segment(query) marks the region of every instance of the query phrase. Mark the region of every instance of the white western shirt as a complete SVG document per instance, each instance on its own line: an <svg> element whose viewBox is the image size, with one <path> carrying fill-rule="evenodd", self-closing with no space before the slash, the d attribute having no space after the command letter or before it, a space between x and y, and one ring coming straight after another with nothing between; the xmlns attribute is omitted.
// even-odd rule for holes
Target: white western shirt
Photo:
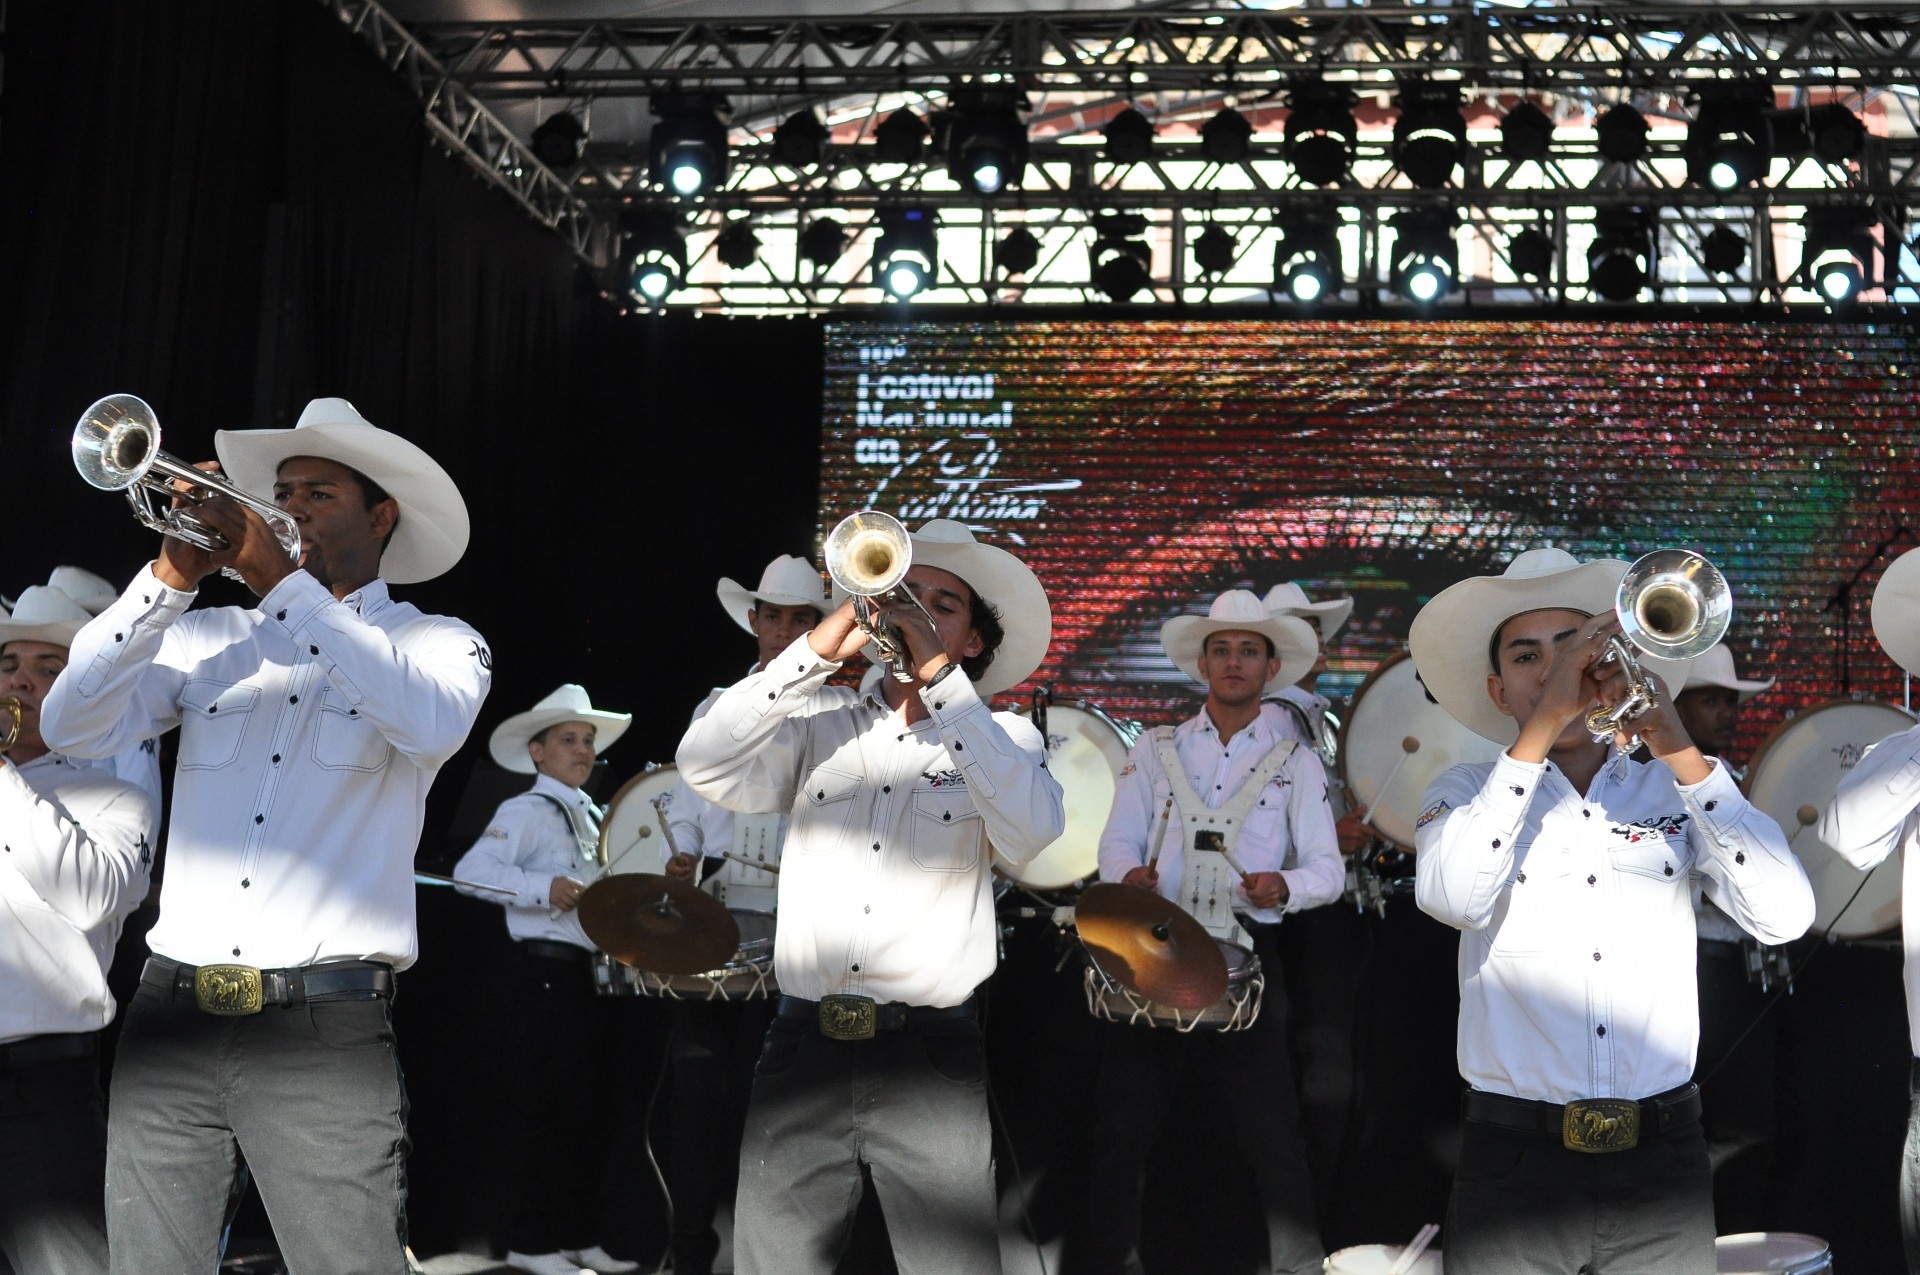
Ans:
<svg viewBox="0 0 1920 1275"><path fill-rule="evenodd" d="M1848 862L1865 873L1897 849L1902 850L1902 908L1905 980L1911 1049L1920 1058L1920 916L1908 917L1908 910L1920 907L1920 727L1914 727L1873 745L1840 781L1834 798L1823 814L1818 830L1821 839Z"/></svg>
<svg viewBox="0 0 1920 1275"><path fill-rule="evenodd" d="M514 940L531 939L568 943L590 951L597 950L582 928L576 908L553 918L548 896L553 877L567 877L589 884L597 874L598 810L585 794L545 774L538 774L531 789L503 802L478 840L456 863L453 877L515 891L512 897L455 886L463 893L505 906L507 930Z"/></svg>
<svg viewBox="0 0 1920 1275"><path fill-rule="evenodd" d="M1781 943L1799 936L1811 922L1815 905L1807 878L1776 823L1748 803L1722 765L1695 786L1678 785L1666 765L1613 756L1581 795L1552 762L1528 764L1504 755L1494 763L1455 766L1428 787L1417 831L1416 898L1421 910L1462 931L1457 954L1461 1001L1457 1051L1460 1073L1474 1089L1555 1103L1598 1097L1640 1099L1678 1087L1692 1076L1698 1040L1695 926L1691 903L1695 875L1709 898L1762 942Z"/></svg>
<svg viewBox="0 0 1920 1275"><path fill-rule="evenodd" d="M790 812L779 883L775 966L782 991L808 1000L838 993L930 1006L959 1005L992 973L998 952L990 867L995 850L1014 864L1026 862L1061 834L1065 824L1062 789L1043 767L1043 740L1025 718L990 711L961 669L920 693L932 717L911 726L875 692L855 702L821 708L814 702L837 664L818 658L803 635L767 668L728 689L685 734L676 761L693 791L729 808L755 813Z"/></svg>
<svg viewBox="0 0 1920 1275"><path fill-rule="evenodd" d="M96 1031L111 1022L116 1008L105 979L125 917L138 907L148 888L151 863L152 807L136 786L117 779L107 767L48 753L19 767L0 756L0 760L0 940L0 1044L42 1034Z"/></svg>
<svg viewBox="0 0 1920 1275"><path fill-rule="evenodd" d="M1247 816L1234 846L1234 856L1248 872L1280 872L1288 885L1289 896L1280 907L1257 909L1248 906L1243 882L1234 885L1234 910L1257 922L1278 923L1285 914L1338 900L1344 887L1344 865L1340 858L1321 760L1307 745L1296 746ZM1099 873L1103 881L1117 881L1149 860L1171 786L1162 770L1151 732L1134 745L1117 784L1114 805L1099 841ZM1211 809L1224 805L1272 748L1288 739L1264 710L1251 724L1223 743L1205 708L1174 731L1175 752L1186 769L1189 783ZM1159 893L1178 902L1185 863L1185 844L1177 806L1158 859ZM1291 852L1299 866L1283 869Z"/></svg>
<svg viewBox="0 0 1920 1275"><path fill-rule="evenodd" d="M483 640L467 624L394 601L379 579L340 602L304 570L291 573L252 609L229 607L187 612L195 595L163 587L149 568L140 571L122 597L82 630L43 708L43 734L53 748L100 758L179 725L181 732L160 919L148 938L153 952L190 965L236 962L267 969L338 959L372 959L407 968L417 955L413 866L427 792L438 770L465 741L490 683L491 657Z"/></svg>

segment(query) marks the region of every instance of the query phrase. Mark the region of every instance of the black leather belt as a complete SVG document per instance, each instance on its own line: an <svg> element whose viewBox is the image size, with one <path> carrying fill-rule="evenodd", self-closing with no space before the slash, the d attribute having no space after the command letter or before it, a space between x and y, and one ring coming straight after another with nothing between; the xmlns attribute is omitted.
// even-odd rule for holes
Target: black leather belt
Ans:
<svg viewBox="0 0 1920 1275"><path fill-rule="evenodd" d="M61 1061L93 1057L97 1054L98 1033L60 1033L30 1037L0 1045L0 1073L10 1073Z"/></svg>
<svg viewBox="0 0 1920 1275"><path fill-rule="evenodd" d="M268 1006L292 1008L310 1002L392 998L395 985L393 969L384 963L361 961L337 961L302 967L263 970L237 965L188 966L160 956L149 957L141 976L141 984L167 992L172 997L190 996L203 1011L219 1015L255 1014Z"/></svg>
<svg viewBox="0 0 1920 1275"><path fill-rule="evenodd" d="M591 952L574 944L546 940L529 939L517 941L523 955L537 958L585 964L590 960Z"/></svg>
<svg viewBox="0 0 1920 1275"><path fill-rule="evenodd" d="M824 1036L839 1040L865 1040L882 1031L898 1032L931 1022L975 1017L975 1006L973 997L958 1005L947 1007L916 1006L899 1002L877 1003L867 997L836 995L814 1001L783 994L778 1001L778 1018L814 1022Z"/></svg>
<svg viewBox="0 0 1920 1275"><path fill-rule="evenodd" d="M1643 1136L1657 1135L1699 1121L1702 1108L1698 1084L1690 1083L1643 1100L1589 1099L1562 1104L1531 1100L1481 1091L1470 1091L1465 1095L1464 1114L1468 1120L1526 1134L1555 1138L1570 1150L1604 1152L1630 1149Z"/></svg>

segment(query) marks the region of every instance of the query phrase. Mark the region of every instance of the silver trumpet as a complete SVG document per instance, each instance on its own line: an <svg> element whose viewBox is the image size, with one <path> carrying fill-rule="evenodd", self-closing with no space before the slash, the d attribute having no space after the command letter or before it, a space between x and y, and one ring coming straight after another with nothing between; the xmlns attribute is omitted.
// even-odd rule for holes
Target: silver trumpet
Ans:
<svg viewBox="0 0 1920 1275"><path fill-rule="evenodd" d="M1636 650L1657 658L1688 661L1703 654L1724 637L1732 616L1732 594L1721 572L1702 555L1688 550L1668 549L1650 552L1632 563L1617 588L1615 606L1622 633L1610 638L1602 662L1619 662L1627 682L1627 693L1617 704L1589 711L1585 724L1597 742L1608 741L1625 724L1659 705L1657 690L1635 655Z"/></svg>
<svg viewBox="0 0 1920 1275"><path fill-rule="evenodd" d="M912 563L911 539L903 523L882 512L869 510L851 514L840 522L827 537L824 550L825 566L834 584L853 598L857 625L872 638L880 660L896 680L909 683L914 680L913 663L906 639L883 615L888 608L910 606L920 611L932 626L934 618L902 582Z"/></svg>
<svg viewBox="0 0 1920 1275"><path fill-rule="evenodd" d="M0 755L7 753L17 742L22 729L23 719L23 703L15 696L0 697Z"/></svg>
<svg viewBox="0 0 1920 1275"><path fill-rule="evenodd" d="M98 400L81 416L72 436L72 455L76 468L86 483L103 490L124 490L138 522L150 529L216 553L229 547L226 537L193 513L193 508L212 494L224 495L261 515L289 556L298 559L301 549L301 536L294 520L272 503L246 493L224 477L185 464L160 449L161 433L157 418L148 403L133 395L116 394ZM176 479L191 486L184 493L173 484ZM156 506L155 494L164 495L166 502ZM224 572L238 579L231 567Z"/></svg>

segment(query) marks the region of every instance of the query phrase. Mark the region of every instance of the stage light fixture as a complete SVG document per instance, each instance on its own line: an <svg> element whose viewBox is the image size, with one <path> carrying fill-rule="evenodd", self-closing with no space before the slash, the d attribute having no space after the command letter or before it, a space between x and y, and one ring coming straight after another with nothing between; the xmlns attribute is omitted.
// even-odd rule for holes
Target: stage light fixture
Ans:
<svg viewBox="0 0 1920 1275"><path fill-rule="evenodd" d="M1031 104L1024 93L1006 88L957 88L949 95L954 107L944 117L949 176L963 188L983 197L1020 187L1028 157L1027 123Z"/></svg>
<svg viewBox="0 0 1920 1275"><path fill-rule="evenodd" d="M1813 289L1829 307L1838 307L1853 301L1864 288L1875 256L1871 232L1876 220L1871 208L1813 208L1806 214L1806 235L1801 271L1805 284Z"/></svg>
<svg viewBox="0 0 1920 1275"><path fill-rule="evenodd" d="M714 244L716 257L729 269L740 270L751 267L757 259L759 240L746 218L727 223L717 236Z"/></svg>
<svg viewBox="0 0 1920 1275"><path fill-rule="evenodd" d="M654 95L651 105L655 119L648 143L650 178L681 198L694 198L710 194L724 184L728 169L727 126L732 109L724 97L699 93L670 93Z"/></svg>
<svg viewBox="0 0 1920 1275"><path fill-rule="evenodd" d="M1550 280L1555 252L1551 238L1537 226L1530 226L1516 233L1508 242L1508 263L1518 277L1544 283Z"/></svg>
<svg viewBox="0 0 1920 1275"><path fill-rule="evenodd" d="M1502 154L1515 161L1539 160L1545 158L1550 150L1554 127L1551 118L1534 102L1523 100L1507 112L1500 125Z"/></svg>
<svg viewBox="0 0 1920 1275"><path fill-rule="evenodd" d="M1596 236L1587 252L1589 289L1611 302L1632 300L1649 284L1653 261L1654 214L1646 210L1637 208L1602 209L1596 216Z"/></svg>
<svg viewBox="0 0 1920 1275"><path fill-rule="evenodd" d="M1710 273L1730 277L1738 273L1745 264L1748 253L1748 243L1745 237L1727 226L1718 226L1706 235L1702 241L1701 254L1702 263Z"/></svg>
<svg viewBox="0 0 1920 1275"><path fill-rule="evenodd" d="M1147 225L1145 217L1138 214L1105 214L1095 220L1096 240L1089 254L1089 277L1091 285L1115 302L1127 302L1143 290L1150 291L1153 283L1150 271L1151 249L1143 238Z"/></svg>
<svg viewBox="0 0 1920 1275"><path fill-rule="evenodd" d="M879 215L881 234L874 251L874 273L876 282L895 299L905 300L933 285L937 274L936 215L931 209L917 207L881 209Z"/></svg>
<svg viewBox="0 0 1920 1275"><path fill-rule="evenodd" d="M1393 215L1391 224L1395 232L1390 277L1391 286L1401 297L1419 304L1430 304L1439 300L1455 289L1458 281L1458 247L1455 235L1458 217L1452 209L1407 209Z"/></svg>
<svg viewBox="0 0 1920 1275"><path fill-rule="evenodd" d="M1773 152L1773 130L1768 116L1773 92L1764 82L1740 81L1703 85L1699 90L1699 105L1694 122L1690 125L1683 149L1687 161L1689 182L1727 193L1765 180Z"/></svg>
<svg viewBox="0 0 1920 1275"><path fill-rule="evenodd" d="M1203 273L1213 275L1223 274L1233 266L1237 250L1237 240L1232 233L1216 223L1207 225L1193 240L1192 249L1194 260Z"/></svg>
<svg viewBox="0 0 1920 1275"><path fill-rule="evenodd" d="M1336 216L1311 212L1282 213L1278 220L1281 237L1275 248L1274 273L1276 290L1291 300L1305 304L1316 302L1342 291L1344 279L1338 235L1339 222Z"/></svg>
<svg viewBox="0 0 1920 1275"><path fill-rule="evenodd" d="M873 134L874 160L884 163L914 164L921 160L929 131L926 124L909 109L902 107L877 125Z"/></svg>
<svg viewBox="0 0 1920 1275"><path fill-rule="evenodd" d="M1605 111L1596 122L1597 148L1605 159L1620 163L1630 163L1644 157L1648 152L1649 125L1643 114L1630 104L1619 103Z"/></svg>
<svg viewBox="0 0 1920 1275"><path fill-rule="evenodd" d="M1233 164L1245 161L1251 153L1252 124L1239 112L1231 108L1223 108L1203 124L1200 129L1201 153L1206 160L1218 164Z"/></svg>
<svg viewBox="0 0 1920 1275"><path fill-rule="evenodd" d="M1119 112L1109 120L1104 129L1104 150L1107 160L1114 163L1136 163L1146 160L1151 152L1155 131L1152 124L1142 112L1135 108L1129 107Z"/></svg>
<svg viewBox="0 0 1920 1275"><path fill-rule="evenodd" d="M1766 112L1773 131L1774 153L1786 155L1812 155L1829 165L1840 165L1856 159L1864 148L1867 130L1859 116L1838 101L1819 105Z"/></svg>
<svg viewBox="0 0 1920 1275"><path fill-rule="evenodd" d="M826 126L812 109L795 112L774 130L771 140L775 156L780 163L795 170L803 170L817 165L824 155L829 136Z"/></svg>
<svg viewBox="0 0 1920 1275"><path fill-rule="evenodd" d="M1466 155L1466 123L1459 107L1458 89L1424 82L1403 82L1395 101L1401 111L1394 128L1392 155L1395 164L1415 186L1428 190L1444 186Z"/></svg>
<svg viewBox="0 0 1920 1275"><path fill-rule="evenodd" d="M823 216L812 220L799 232L798 247L801 257L823 271L832 266L845 251L848 236L845 223L837 219Z"/></svg>
<svg viewBox="0 0 1920 1275"><path fill-rule="evenodd" d="M1293 84L1288 97L1289 113L1285 127L1285 157L1303 182L1323 186L1341 181L1350 169L1357 142L1357 127L1352 110L1358 99L1349 87L1312 79Z"/></svg>
<svg viewBox="0 0 1920 1275"><path fill-rule="evenodd" d="M578 162L587 133L580 119L570 111L561 111L547 118L534 129L530 139L531 150L544 166L557 172L570 168Z"/></svg>
<svg viewBox="0 0 1920 1275"><path fill-rule="evenodd" d="M621 255L627 266L629 292L640 302L653 308L662 307L667 296L681 287L686 275L687 255L684 237L673 214L658 210L634 209L622 214L620 223L624 236Z"/></svg>
<svg viewBox="0 0 1920 1275"><path fill-rule="evenodd" d="M1036 267L1040 259L1041 243L1037 236L1023 225L1008 232L994 247L994 260L997 267L1007 275L1024 275Z"/></svg>

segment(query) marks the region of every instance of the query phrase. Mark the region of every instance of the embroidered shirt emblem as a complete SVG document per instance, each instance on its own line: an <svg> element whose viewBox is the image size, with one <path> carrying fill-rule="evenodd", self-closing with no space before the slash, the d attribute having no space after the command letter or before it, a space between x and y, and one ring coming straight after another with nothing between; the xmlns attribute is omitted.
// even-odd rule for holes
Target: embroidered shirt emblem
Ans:
<svg viewBox="0 0 1920 1275"><path fill-rule="evenodd" d="M966 786L966 781L962 772L956 768L937 772L923 772L922 777L931 788L937 789L958 786Z"/></svg>
<svg viewBox="0 0 1920 1275"><path fill-rule="evenodd" d="M1421 813L1416 822L1416 829L1424 827L1452 808L1446 800L1442 799L1436 802Z"/></svg>
<svg viewBox="0 0 1920 1275"><path fill-rule="evenodd" d="M1625 825L1615 825L1611 830L1614 835L1624 838L1629 845L1658 836L1664 838L1681 835L1690 817L1687 813L1654 816L1649 819L1631 822Z"/></svg>

